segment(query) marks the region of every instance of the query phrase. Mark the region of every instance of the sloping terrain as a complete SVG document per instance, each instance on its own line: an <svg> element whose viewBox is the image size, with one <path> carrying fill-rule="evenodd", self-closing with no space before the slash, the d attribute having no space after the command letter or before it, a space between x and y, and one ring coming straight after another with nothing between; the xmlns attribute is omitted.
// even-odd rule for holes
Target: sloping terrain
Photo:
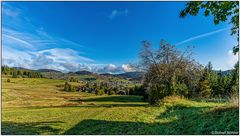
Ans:
<svg viewBox="0 0 240 136"><path fill-rule="evenodd" d="M200 102L185 99L177 97L169 97L164 100L160 106L149 106L148 103L142 101L140 96L124 96L110 95L97 96L93 94L74 92L64 92L56 85L64 84L64 80L60 80L31 78L10 78L4 77L2 81L2 134L213 134L219 132L238 132L238 107L234 106L230 106L226 103ZM8 84L7 79L11 79Z"/></svg>

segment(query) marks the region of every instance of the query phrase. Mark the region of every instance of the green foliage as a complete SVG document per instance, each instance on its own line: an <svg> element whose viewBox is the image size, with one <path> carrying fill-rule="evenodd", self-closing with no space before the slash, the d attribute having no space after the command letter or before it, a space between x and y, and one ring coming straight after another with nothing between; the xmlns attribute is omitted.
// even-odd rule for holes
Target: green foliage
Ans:
<svg viewBox="0 0 240 136"><path fill-rule="evenodd" d="M97 95L103 95L104 93L104 89L97 89L96 92Z"/></svg>
<svg viewBox="0 0 240 136"><path fill-rule="evenodd" d="M69 82L78 82L78 79L74 78L75 77L70 77Z"/></svg>
<svg viewBox="0 0 240 136"><path fill-rule="evenodd" d="M138 95L142 96L145 95L146 91L145 93L146 90L145 90L143 85L135 85L135 86L128 89L124 89L127 90L129 95Z"/></svg>
<svg viewBox="0 0 240 136"><path fill-rule="evenodd" d="M232 88L231 91L232 89L232 94L238 96L239 92L239 62L237 62L234 67L234 70L232 79L231 84Z"/></svg>
<svg viewBox="0 0 240 136"><path fill-rule="evenodd" d="M64 89L64 91L69 91L69 86L68 82L65 82Z"/></svg>
<svg viewBox="0 0 240 136"><path fill-rule="evenodd" d="M158 104L160 101L161 100L165 97L168 96L169 92L166 88L166 85L164 84L158 84L154 83L156 84L152 84L149 89L150 90L149 99L149 103L152 104Z"/></svg>
<svg viewBox="0 0 240 136"><path fill-rule="evenodd" d="M7 82L10 83L10 79L7 79Z"/></svg>
<svg viewBox="0 0 240 136"><path fill-rule="evenodd" d="M233 74L229 70L226 75L222 72L217 72L212 70L212 65L210 61L204 69L200 64L196 63L187 55L186 59L182 53L175 49L175 47L165 42L160 42L160 48L156 51L152 50L149 42L144 42L144 50L140 53L142 66L146 69L146 72L142 90L139 91L138 87L129 90L129 94L136 94L135 90L138 90L138 92L144 92L147 93L147 97L145 99L149 100L150 104L156 104L160 101L167 96L174 95L183 96L189 98L199 97L202 98L219 97L226 98L234 94L238 94L238 66L237 64ZM143 89L147 87L147 90ZM143 93L142 96L146 96Z"/></svg>
<svg viewBox="0 0 240 136"><path fill-rule="evenodd" d="M111 95L115 95L117 93L115 91L111 90L110 90L108 94Z"/></svg>
<svg viewBox="0 0 240 136"><path fill-rule="evenodd" d="M116 87L113 87L112 90L113 91L116 93L120 90Z"/></svg>
<svg viewBox="0 0 240 136"><path fill-rule="evenodd" d="M140 64L143 68L141 69L146 69L145 79L143 84L144 88L148 88L146 92L149 94L148 100L149 98L150 103L156 103L165 97L171 95L175 94L183 96L188 96L194 94L197 88L200 77L201 69L200 64L194 61L191 57L192 52L189 46L184 53L180 51L173 45L171 45L163 40L160 43L160 47L156 51L152 50L150 43L146 41L143 42L143 49L140 53L141 60Z"/></svg>
<svg viewBox="0 0 240 136"><path fill-rule="evenodd" d="M232 107L227 103L204 102L195 101L188 99L170 97L167 101L165 98L163 104L159 106L149 106L148 103L141 101L141 96L95 96L94 94L84 93L75 93L73 92L63 93L55 86L59 84L64 84L64 80L60 80L41 78L29 78L25 79L15 78L9 78L12 81L11 86L6 82L7 78L3 76L2 101L2 118L1 130L2 134L9 135L17 134L22 135L26 134L27 135L65 135L69 134L82 135L89 135L93 134L98 135L129 135L165 135L170 134L175 135L179 134L186 135L209 135L216 131L225 132L223 131L235 132L239 131L238 125L239 119L239 111L238 107Z"/></svg>
<svg viewBox="0 0 240 136"><path fill-rule="evenodd" d="M77 91L76 90L76 88L74 86L70 85L71 90L70 88L70 90L73 92Z"/></svg>
<svg viewBox="0 0 240 136"><path fill-rule="evenodd" d="M188 14L194 16L195 16L199 13L200 9L204 9L205 10L204 13L205 16L213 15L214 19L213 17L214 24L218 24L221 22L225 22L230 16L230 23L232 24L231 35L237 34L237 42L239 39L239 2L237 1L206 1L208 2L201 1L195 2L197 1L189 1L191 2L187 2L185 9L183 9L180 13L180 17L184 17ZM239 48L237 44L233 49L233 52L236 53L239 51Z"/></svg>
<svg viewBox="0 0 240 136"><path fill-rule="evenodd" d="M15 71L13 71L12 76L12 78L17 78L17 72Z"/></svg>
<svg viewBox="0 0 240 136"><path fill-rule="evenodd" d="M199 86L200 86L199 89L200 92L199 93L200 97L205 98L209 98L211 95L211 91L212 91L209 84L208 80L202 80L204 81L200 81Z"/></svg>
<svg viewBox="0 0 240 136"><path fill-rule="evenodd" d="M2 74L6 75L10 75L10 72L11 70L8 66L4 65L0 68L2 69Z"/></svg>
<svg viewBox="0 0 240 136"><path fill-rule="evenodd" d="M5 75L12 75L13 78L22 78L20 77L24 78L28 77L29 78L42 78L43 76L38 72L33 71L29 70L18 70L15 68L10 68L7 66L2 66L2 74Z"/></svg>
<svg viewBox="0 0 240 136"><path fill-rule="evenodd" d="M202 80L207 80L209 83L210 89L212 90L211 92L211 96L214 97L222 97L224 98L229 97L234 94L239 94L237 93L236 93L238 89L238 68L236 67L235 68L233 71L229 71L228 74L222 74L222 72L221 71L217 72L211 71L213 70L208 70L208 65L207 65L204 71L204 73L202 77ZM236 66L237 66L238 64L237 62Z"/></svg>
<svg viewBox="0 0 240 136"><path fill-rule="evenodd" d="M179 96L183 96L187 97L188 95L189 90L185 83L177 83L174 88L175 92L175 94Z"/></svg>
<svg viewBox="0 0 240 136"><path fill-rule="evenodd" d="M71 92L75 92L76 91L76 87L72 85L67 82L65 82L64 89L64 91Z"/></svg>
<svg viewBox="0 0 240 136"><path fill-rule="evenodd" d="M210 84L208 78L209 80L209 76L211 72L211 63L207 63L209 64L204 68L202 77L201 78L199 82L199 96L202 98L209 98L211 95L212 90L211 89Z"/></svg>

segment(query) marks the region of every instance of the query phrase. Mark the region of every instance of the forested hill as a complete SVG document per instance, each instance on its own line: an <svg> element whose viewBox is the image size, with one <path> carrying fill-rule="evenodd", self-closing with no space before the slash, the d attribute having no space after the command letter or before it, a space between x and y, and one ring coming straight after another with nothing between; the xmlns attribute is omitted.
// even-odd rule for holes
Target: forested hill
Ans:
<svg viewBox="0 0 240 136"><path fill-rule="evenodd" d="M55 79L66 77L73 75L96 75L102 77L100 76L111 77L118 77L127 79L140 80L141 80L144 75L144 72L127 72L119 74L112 74L108 73L100 74L95 73L85 70L73 72L64 73L60 71L52 69L43 69L33 70L21 67L11 67L13 68L6 66L2 66L2 74L9 74L11 75L16 71L16 73L20 73L21 75L21 72L17 72L18 71L26 71L37 72L46 77L57 78ZM219 70L212 70L215 72L220 75L224 76L227 75L232 74L233 70L227 70L223 71Z"/></svg>
<svg viewBox="0 0 240 136"><path fill-rule="evenodd" d="M64 73L60 71L52 69L43 69L33 70L21 67L14 67L2 66L2 74L5 75L12 75L16 73L16 75L22 76L24 72L25 73L28 72L33 73L37 73L43 76L43 77L50 78L59 79L63 79L67 78L71 76L93 76L97 78L102 77L115 77L127 79L139 80L143 77L144 73L142 72L129 72L118 74L109 74L111 73L100 74L92 72L85 70L73 72Z"/></svg>

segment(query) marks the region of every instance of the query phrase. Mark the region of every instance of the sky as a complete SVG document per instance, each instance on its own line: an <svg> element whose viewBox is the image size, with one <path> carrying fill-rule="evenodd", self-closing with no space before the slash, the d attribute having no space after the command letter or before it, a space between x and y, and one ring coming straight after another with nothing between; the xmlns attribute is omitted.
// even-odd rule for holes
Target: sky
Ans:
<svg viewBox="0 0 240 136"><path fill-rule="evenodd" d="M64 72L84 70L100 73L115 73L130 72L134 70L128 65L139 61L138 55L141 48L141 41L146 40L150 41L155 49L159 46L159 42L163 39L174 45L180 50L184 50L188 46L194 46L194 59L205 66L211 60L214 69L219 70L225 70L233 68L238 59L238 55L233 55L232 50L233 46L237 44L236 36L230 36L231 25L227 21L218 25L214 25L212 16L205 17L202 11L196 16L188 16L180 19L179 14L186 4L185 2L2 2L2 34L3 64L12 67L22 67L32 69L54 69Z"/></svg>

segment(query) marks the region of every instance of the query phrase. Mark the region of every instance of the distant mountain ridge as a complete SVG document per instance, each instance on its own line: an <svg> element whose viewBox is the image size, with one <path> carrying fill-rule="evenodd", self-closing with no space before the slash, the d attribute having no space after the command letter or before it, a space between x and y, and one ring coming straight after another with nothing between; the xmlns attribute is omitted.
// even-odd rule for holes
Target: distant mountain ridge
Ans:
<svg viewBox="0 0 240 136"><path fill-rule="evenodd" d="M94 73L89 71L83 70L81 71L73 72L74 74L83 75L91 75L96 73Z"/></svg>
<svg viewBox="0 0 240 136"><path fill-rule="evenodd" d="M18 70L32 70L30 69L29 69L21 67L12 67Z"/></svg>
<svg viewBox="0 0 240 136"><path fill-rule="evenodd" d="M235 71L231 69L232 70L219 71L221 70L213 70L218 74L222 74L223 76L231 74Z"/></svg>
<svg viewBox="0 0 240 136"><path fill-rule="evenodd" d="M85 70L84 70L73 72L64 73L60 71L52 69L40 69L36 70L32 70L33 71L38 71L36 72L44 73L44 75L48 75L54 73L58 75L59 76L70 76L74 74L79 75L96 75L100 76L117 77L126 78L130 79L139 80L143 78L144 74L144 72L127 72L119 74L103 73L101 74L92 72ZM225 75L232 74L233 72L232 68L231 70L219 71L221 70L212 70L218 74L221 74L225 76ZM29 69L21 67L12 67L15 68L18 70L30 70L32 69Z"/></svg>
<svg viewBox="0 0 240 136"><path fill-rule="evenodd" d="M144 76L144 72L125 72L125 73L114 75L116 76L126 78L136 79L140 79Z"/></svg>
<svg viewBox="0 0 240 136"><path fill-rule="evenodd" d="M61 73L63 72L51 69L39 69L35 71L42 72L52 72Z"/></svg>

